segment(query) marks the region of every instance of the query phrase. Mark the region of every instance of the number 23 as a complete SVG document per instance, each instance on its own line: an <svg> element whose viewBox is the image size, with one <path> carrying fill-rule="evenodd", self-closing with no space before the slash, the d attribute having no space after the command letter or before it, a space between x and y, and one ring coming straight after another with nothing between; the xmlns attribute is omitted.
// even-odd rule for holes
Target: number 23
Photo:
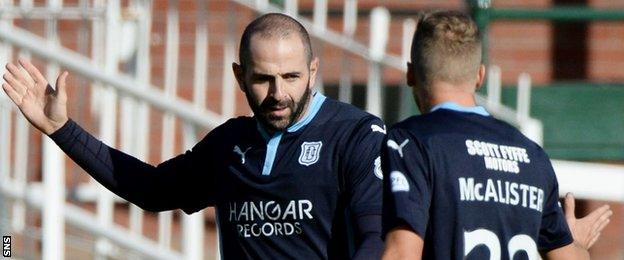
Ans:
<svg viewBox="0 0 624 260"><path fill-rule="evenodd" d="M464 232L464 256L467 256L476 247L480 245L485 245L488 249L490 253L490 260L501 259L501 247L499 237L493 232L486 229L478 229L470 232ZM529 235L519 234L512 237L509 241L507 247L509 254L509 259L512 259L515 254L520 251L524 251L527 253L529 260L535 260L539 259L536 243L534 241Z"/></svg>

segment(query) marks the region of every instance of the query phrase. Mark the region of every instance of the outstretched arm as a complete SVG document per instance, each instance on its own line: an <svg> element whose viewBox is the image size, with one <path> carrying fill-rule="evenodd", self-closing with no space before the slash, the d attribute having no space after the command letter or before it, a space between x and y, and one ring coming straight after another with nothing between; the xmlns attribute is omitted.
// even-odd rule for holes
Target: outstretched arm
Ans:
<svg viewBox="0 0 624 260"><path fill-rule="evenodd" d="M67 102L66 85L65 81L68 73L64 71L57 79L56 90L52 88L38 70L27 60L18 61L26 72L22 71L18 66L10 63L6 66L7 71L3 77L6 81L3 85L3 89L31 124L45 134L50 136L64 152L101 184L116 194L146 210L157 211L182 208L189 212L196 211L207 204L196 198L205 198L210 196L196 196L191 192L198 192L191 187L200 183L208 184L212 182L200 182L197 166L195 151L178 156L155 167L122 152L114 149L101 142L84 130L77 124L68 118L66 106Z"/></svg>

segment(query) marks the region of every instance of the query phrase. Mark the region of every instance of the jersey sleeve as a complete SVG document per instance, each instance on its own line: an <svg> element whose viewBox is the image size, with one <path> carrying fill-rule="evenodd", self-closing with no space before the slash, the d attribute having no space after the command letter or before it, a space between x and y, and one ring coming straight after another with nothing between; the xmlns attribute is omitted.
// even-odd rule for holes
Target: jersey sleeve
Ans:
<svg viewBox="0 0 624 260"><path fill-rule="evenodd" d="M401 129L391 129L387 137L382 152L382 163L384 176L383 195L383 226L382 231L384 237L392 229L399 226L407 226L424 239L429 217L429 208L431 204L433 181L428 161L426 159L425 149L417 139L411 137L409 133Z"/></svg>
<svg viewBox="0 0 624 260"><path fill-rule="evenodd" d="M559 197L558 184L554 171L549 159L546 155L545 161L547 162L547 174L552 176L552 189L548 192L543 209L542 215L542 219L538 241L538 246L540 251L549 251L569 244L573 242L573 238L571 234L562 209L558 201Z"/></svg>
<svg viewBox="0 0 624 260"><path fill-rule="evenodd" d="M378 118L370 116L361 122L353 133L346 148L345 153L346 174L344 174L346 190L348 198L349 209L354 217L370 214L381 215L382 191L382 179L379 154L381 144L385 135L385 126L382 121Z"/></svg>
<svg viewBox="0 0 624 260"><path fill-rule="evenodd" d="M50 135L51 139L74 161L95 179L112 192L147 211L161 211L181 208L190 213L198 210L210 204L214 196L210 195L214 183L211 179L213 175L204 170L203 165L211 163L200 164L201 160L209 150L211 139L210 134L192 149L183 154L179 155L156 166L151 165L120 151L108 146L90 134L70 119L63 127Z"/></svg>

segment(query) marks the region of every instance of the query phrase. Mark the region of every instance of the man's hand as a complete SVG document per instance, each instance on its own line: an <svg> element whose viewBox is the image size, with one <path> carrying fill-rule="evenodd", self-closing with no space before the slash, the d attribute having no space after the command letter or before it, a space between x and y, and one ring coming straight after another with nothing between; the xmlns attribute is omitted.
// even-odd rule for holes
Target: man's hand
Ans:
<svg viewBox="0 0 624 260"><path fill-rule="evenodd" d="M612 212L609 207L609 205L604 205L590 213L590 214L578 220L575 215L575 200L572 194L568 193L565 198L565 205L564 210L567 223L573 236L574 242L577 246L587 250L597 241L601 234L601 232L606 226L609 223Z"/></svg>
<svg viewBox="0 0 624 260"><path fill-rule="evenodd" d="M29 61L21 58L18 63L25 69L23 70L11 63L7 63L6 67L7 71L3 76L6 83L2 83L2 88L9 97L18 107L29 122L38 129L47 135L51 134L63 126L68 121L66 102L67 104L66 83L65 81L68 74L66 71L59 75L56 82L56 90L53 89L35 66Z"/></svg>

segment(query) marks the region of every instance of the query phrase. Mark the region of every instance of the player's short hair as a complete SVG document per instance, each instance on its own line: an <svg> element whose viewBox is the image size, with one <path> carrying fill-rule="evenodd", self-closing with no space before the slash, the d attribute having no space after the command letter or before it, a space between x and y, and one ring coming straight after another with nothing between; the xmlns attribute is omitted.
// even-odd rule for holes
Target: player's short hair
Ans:
<svg viewBox="0 0 624 260"><path fill-rule="evenodd" d="M420 84L428 88L432 82L438 80L456 84L475 80L481 63L481 42L479 29L471 18L461 12L453 11L437 11L422 15L418 22L411 49L411 59Z"/></svg>
<svg viewBox="0 0 624 260"><path fill-rule="evenodd" d="M243 68L247 68L252 56L251 54L250 45L252 37L256 35L263 38L274 38L272 37L284 38L296 33L301 40L304 47L308 65L309 66L313 56L309 34L302 24L295 19L287 15L279 13L268 13L257 18L246 27L241 38L239 53L240 64Z"/></svg>

